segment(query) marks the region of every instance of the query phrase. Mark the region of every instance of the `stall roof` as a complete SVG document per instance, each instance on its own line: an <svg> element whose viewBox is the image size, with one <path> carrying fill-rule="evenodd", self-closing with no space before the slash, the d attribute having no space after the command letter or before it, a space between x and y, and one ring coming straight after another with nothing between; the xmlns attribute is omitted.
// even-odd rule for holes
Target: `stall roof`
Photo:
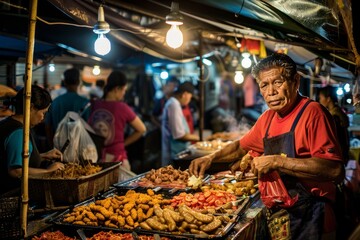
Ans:
<svg viewBox="0 0 360 240"><path fill-rule="evenodd" d="M348 71L354 72L355 66L355 57L349 44L349 40L342 17L339 11L338 1L308 0L289 1L271 0L178 0L181 13L184 17L184 24L181 28L184 33L185 41L182 47L174 50L167 46L165 42L165 35L169 27L165 22L165 16L170 12L171 0L108 0L104 1L84 0L49 0L39 1L38 10L38 16L49 23L39 20L37 24L35 54L50 55L61 52L56 50L62 49L67 53L83 56L115 66L126 63L143 53L143 61L150 59L148 56L179 62L192 61L199 53L199 32L203 37L203 53L211 52L223 45L233 46L236 38L263 39L269 47L274 43L284 43L307 49L312 54L305 56L299 56L298 64L312 60L314 56L319 56L330 60L335 66L339 65ZM4 1L0 1L0 34L3 38L16 36L16 39L26 40L27 30L27 10L30 2L26 1L13 1L11 6ZM93 46L96 36L91 30L97 20L97 11L100 3L104 3L105 19L110 25L112 31L107 35L113 45L111 53L102 57L97 55L93 50ZM21 42L22 47L17 48L13 46L16 42L7 40L0 42L0 56L21 54L18 49L25 50ZM344 11L350 16L357 18L351 11L350 1L344 0ZM79 27L67 24L48 24L55 22L78 24L89 27ZM353 37L357 38L359 29L354 27ZM351 4L358 4L356 0Z"/></svg>

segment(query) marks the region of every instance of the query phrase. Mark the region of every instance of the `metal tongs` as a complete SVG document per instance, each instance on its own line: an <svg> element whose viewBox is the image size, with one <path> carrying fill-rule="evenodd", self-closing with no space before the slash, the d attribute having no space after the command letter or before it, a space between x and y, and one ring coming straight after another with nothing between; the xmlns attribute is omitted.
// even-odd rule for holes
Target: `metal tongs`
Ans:
<svg viewBox="0 0 360 240"><path fill-rule="evenodd" d="M245 176L244 171L241 171L239 175L237 176L235 180L238 182L239 181L243 180L245 178L244 174Z"/></svg>

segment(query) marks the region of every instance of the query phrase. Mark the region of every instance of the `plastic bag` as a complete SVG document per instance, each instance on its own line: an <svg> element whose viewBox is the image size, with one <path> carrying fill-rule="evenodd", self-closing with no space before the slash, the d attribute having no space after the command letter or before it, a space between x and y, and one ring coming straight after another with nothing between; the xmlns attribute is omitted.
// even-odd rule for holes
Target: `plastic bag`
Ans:
<svg viewBox="0 0 360 240"><path fill-rule="evenodd" d="M271 208L277 206L287 208L292 206L298 199L298 194L293 198L290 197L285 186L280 177L277 171L273 171L264 175L258 180L260 195L261 193L261 198L264 204L267 208Z"/></svg>
<svg viewBox="0 0 360 240"><path fill-rule="evenodd" d="M96 147L85 127L85 121L79 117L77 113L73 112L68 112L59 124L56 131L54 138L54 146L59 149L63 149L63 146L69 145L64 149L63 156L64 160L70 162L79 162L83 160L87 160L93 162L93 163L97 162L98 158Z"/></svg>
<svg viewBox="0 0 360 240"><path fill-rule="evenodd" d="M122 166L120 166L119 169L119 175L118 182L122 182L130 179L136 176L137 175L133 172L129 170L128 170Z"/></svg>

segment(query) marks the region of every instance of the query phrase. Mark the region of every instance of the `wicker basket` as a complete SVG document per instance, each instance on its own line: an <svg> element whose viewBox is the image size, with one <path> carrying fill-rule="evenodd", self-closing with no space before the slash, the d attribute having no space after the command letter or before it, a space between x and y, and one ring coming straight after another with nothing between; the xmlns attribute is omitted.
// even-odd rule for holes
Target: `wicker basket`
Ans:
<svg viewBox="0 0 360 240"><path fill-rule="evenodd" d="M15 239L20 239L21 237L20 211L20 197L1 197L0 200L0 239L8 239L6 240Z"/></svg>
<svg viewBox="0 0 360 240"><path fill-rule="evenodd" d="M33 176L29 177L29 194L30 200L35 202L49 209L53 209L57 207L64 207L78 203L90 197L95 196L100 192L108 189L110 186L118 181L120 163L101 163L103 170L95 174L72 179L49 178L48 176Z"/></svg>

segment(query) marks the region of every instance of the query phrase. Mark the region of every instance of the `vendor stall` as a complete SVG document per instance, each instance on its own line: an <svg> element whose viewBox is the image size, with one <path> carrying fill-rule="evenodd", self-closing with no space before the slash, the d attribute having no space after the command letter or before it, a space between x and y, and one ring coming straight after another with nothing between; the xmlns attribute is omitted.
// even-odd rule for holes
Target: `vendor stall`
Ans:
<svg viewBox="0 0 360 240"><path fill-rule="evenodd" d="M41 218L38 223L34 221L29 224L33 229L29 239L51 239L45 237L56 236L62 239L108 239L112 236L120 236L124 239L159 239L206 239L210 238L223 239L262 239L266 236L264 212L257 188L256 178L247 174L244 179L238 179L239 171L234 176L228 171L221 172L206 176L200 183L189 177L188 170L174 169L171 165L147 172L125 181L114 184L112 188L100 195L87 199L54 214L47 218L47 224ZM66 235L72 238L65 238Z"/></svg>

